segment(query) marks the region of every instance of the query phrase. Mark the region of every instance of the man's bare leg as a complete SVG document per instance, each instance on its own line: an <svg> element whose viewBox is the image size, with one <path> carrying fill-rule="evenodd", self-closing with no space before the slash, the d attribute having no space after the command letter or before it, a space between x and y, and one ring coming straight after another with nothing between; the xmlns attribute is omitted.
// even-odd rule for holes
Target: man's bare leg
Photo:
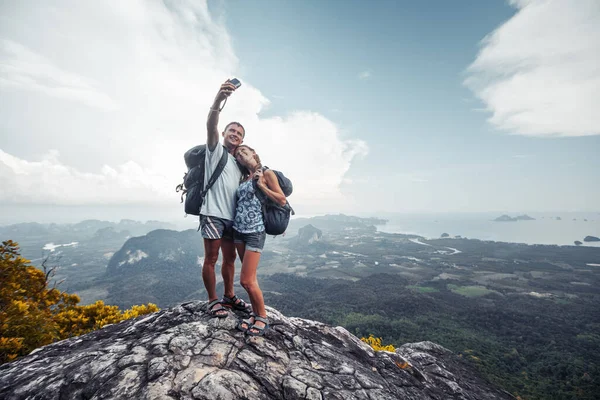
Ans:
<svg viewBox="0 0 600 400"><path fill-rule="evenodd" d="M218 298L216 291L216 283L215 266L218 260L219 250L221 243L221 239L208 239L204 238L204 247L205 251L204 260L202 271L202 276L205 288L207 292L209 301L214 300Z"/></svg>
<svg viewBox="0 0 600 400"><path fill-rule="evenodd" d="M214 300L218 299L216 288L216 279L215 266L218 259L219 249L221 245L221 239L208 239L204 238L204 245L205 253L202 271L202 276L205 288L207 292L209 303ZM218 315L226 314L228 312L219 304L215 304L211 310Z"/></svg>
<svg viewBox="0 0 600 400"><path fill-rule="evenodd" d="M221 248L223 259L221 270L222 277L224 282L224 295L230 298L234 296L234 284L235 268L236 250L234 242L231 240L223 238L221 241Z"/></svg>

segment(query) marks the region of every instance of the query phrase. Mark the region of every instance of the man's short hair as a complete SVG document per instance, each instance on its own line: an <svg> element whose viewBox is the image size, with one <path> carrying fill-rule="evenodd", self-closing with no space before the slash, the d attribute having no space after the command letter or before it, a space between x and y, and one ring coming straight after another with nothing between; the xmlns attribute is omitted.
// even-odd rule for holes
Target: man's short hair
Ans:
<svg viewBox="0 0 600 400"><path fill-rule="evenodd" d="M240 123L235 121L228 123L226 127L225 126L225 131L226 133L230 125L234 124L242 128L244 133L243 136L245 139L245 130L244 126Z"/></svg>

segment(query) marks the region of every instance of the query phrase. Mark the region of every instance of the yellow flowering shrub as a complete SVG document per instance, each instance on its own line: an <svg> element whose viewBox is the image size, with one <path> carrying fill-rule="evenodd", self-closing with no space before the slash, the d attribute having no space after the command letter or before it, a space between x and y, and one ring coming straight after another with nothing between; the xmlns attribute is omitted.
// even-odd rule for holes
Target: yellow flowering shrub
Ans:
<svg viewBox="0 0 600 400"><path fill-rule="evenodd" d="M20 256L18 243L9 240L1 243L0 249L0 364L11 361L20 356L28 354L36 348L60 340L84 334L107 325L119 322L123 320L158 311L158 307L154 304L134 306L130 309L122 311L116 306L106 305L101 301L85 306L78 305L80 300L79 296L61 291L54 287L49 287L48 274L30 265L30 261Z"/></svg>
<svg viewBox="0 0 600 400"><path fill-rule="evenodd" d="M382 338L378 338L374 337L371 333L368 338L362 337L361 340L362 341L370 345L374 350L379 351L388 351L393 352L395 351L395 347L391 344L387 345L382 345Z"/></svg>

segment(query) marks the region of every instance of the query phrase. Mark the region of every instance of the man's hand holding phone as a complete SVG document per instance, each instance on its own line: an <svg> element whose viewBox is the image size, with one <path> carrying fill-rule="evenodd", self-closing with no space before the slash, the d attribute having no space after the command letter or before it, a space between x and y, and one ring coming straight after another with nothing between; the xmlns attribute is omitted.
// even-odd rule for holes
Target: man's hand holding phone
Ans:
<svg viewBox="0 0 600 400"><path fill-rule="evenodd" d="M241 82L236 78L232 78L224 82L221 86L219 92L218 92L213 105L213 109L219 109L221 103L231 95L235 90L241 86Z"/></svg>
<svg viewBox="0 0 600 400"><path fill-rule="evenodd" d="M238 79L235 78L229 79L222 84L217 94L209 111L207 121L207 144L209 149L213 150L219 141L219 133L218 128L219 116L228 98L235 90L241 86L241 83Z"/></svg>
<svg viewBox="0 0 600 400"><path fill-rule="evenodd" d="M236 89L240 87L241 85L241 80L240 82L237 78L233 78L226 81L228 82L235 86Z"/></svg>

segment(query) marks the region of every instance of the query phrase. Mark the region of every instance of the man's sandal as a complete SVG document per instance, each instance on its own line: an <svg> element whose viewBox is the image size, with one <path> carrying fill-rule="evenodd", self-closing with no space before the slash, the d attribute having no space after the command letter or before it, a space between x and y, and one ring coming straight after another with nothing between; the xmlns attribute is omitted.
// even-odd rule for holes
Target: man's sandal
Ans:
<svg viewBox="0 0 600 400"><path fill-rule="evenodd" d="M221 302L224 307L230 308L235 310L244 311L250 312L251 308L252 307L243 300L244 299L239 298L235 295L231 297L231 298L224 295L222 300Z"/></svg>
<svg viewBox="0 0 600 400"><path fill-rule="evenodd" d="M265 332L269 327L269 322L267 318L265 318L258 316L254 316L254 324L247 329L245 333L250 336L264 336ZM255 325L257 320L264 323L265 325L264 327L260 327ZM251 331L253 330L257 331L255 332Z"/></svg>
<svg viewBox="0 0 600 400"><path fill-rule="evenodd" d="M228 313L227 309L222 306L220 299L216 299L208 303L208 312L212 317L223 318L227 317ZM215 308L217 305L221 307L219 308Z"/></svg>
<svg viewBox="0 0 600 400"><path fill-rule="evenodd" d="M252 312L250 314L250 318L246 319L240 319L236 325L236 329L240 331L245 332L252 326L254 322L254 321L250 319L254 319L256 315Z"/></svg>

